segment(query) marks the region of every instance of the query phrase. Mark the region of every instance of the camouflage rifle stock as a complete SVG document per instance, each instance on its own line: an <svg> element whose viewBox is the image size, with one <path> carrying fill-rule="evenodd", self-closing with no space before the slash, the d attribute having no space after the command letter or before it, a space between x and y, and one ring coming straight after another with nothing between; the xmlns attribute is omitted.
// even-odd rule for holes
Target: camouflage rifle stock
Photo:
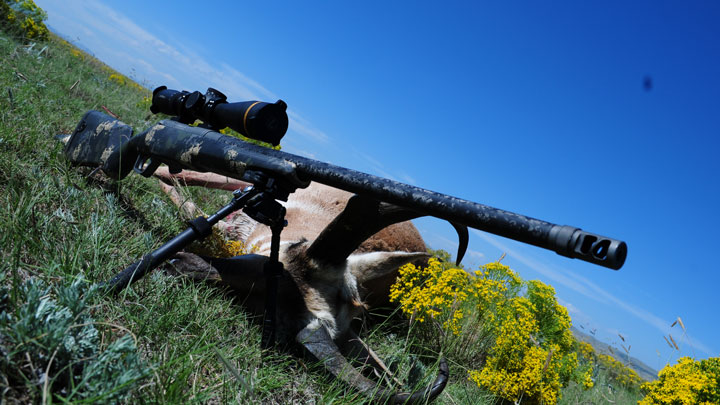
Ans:
<svg viewBox="0 0 720 405"><path fill-rule="evenodd" d="M579 259L616 270L622 266L628 253L625 242L584 231L575 227L555 224L379 177L288 153L258 146L206 128L192 127L173 120L163 120L135 137L131 127L101 112L90 111L85 114L66 144L65 154L73 164L100 168L107 176L118 180L127 176L133 168L146 177L151 175L160 164L167 164L172 173L185 169L215 173L256 184L272 177L288 194L314 181L449 221L455 226L467 226L554 251L563 256Z"/></svg>

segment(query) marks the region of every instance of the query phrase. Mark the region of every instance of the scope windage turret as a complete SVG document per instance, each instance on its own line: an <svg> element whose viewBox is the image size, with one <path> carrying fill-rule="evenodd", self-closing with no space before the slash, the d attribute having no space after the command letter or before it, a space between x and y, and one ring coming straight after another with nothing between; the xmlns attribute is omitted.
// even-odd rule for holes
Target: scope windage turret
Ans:
<svg viewBox="0 0 720 405"><path fill-rule="evenodd" d="M151 113L163 113L176 116L178 121L188 125L198 119L214 129L218 130L228 127L249 138L269 143L273 145L278 145L288 129L287 104L280 99L275 104L257 101L251 101L228 103L226 95L210 87L204 95L198 91L193 92L172 90L163 85L153 91Z"/></svg>

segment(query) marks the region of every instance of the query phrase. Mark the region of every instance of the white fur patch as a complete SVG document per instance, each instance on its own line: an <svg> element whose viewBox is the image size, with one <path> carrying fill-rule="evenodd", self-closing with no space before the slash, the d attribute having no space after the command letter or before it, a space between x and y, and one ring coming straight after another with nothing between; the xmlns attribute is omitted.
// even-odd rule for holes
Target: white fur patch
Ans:
<svg viewBox="0 0 720 405"><path fill-rule="evenodd" d="M362 284L366 281L385 276L385 275L397 270L401 266L420 258L429 256L424 252L406 252L397 251L393 252L375 252L356 254L351 255L347 260L348 268L356 278L358 283Z"/></svg>

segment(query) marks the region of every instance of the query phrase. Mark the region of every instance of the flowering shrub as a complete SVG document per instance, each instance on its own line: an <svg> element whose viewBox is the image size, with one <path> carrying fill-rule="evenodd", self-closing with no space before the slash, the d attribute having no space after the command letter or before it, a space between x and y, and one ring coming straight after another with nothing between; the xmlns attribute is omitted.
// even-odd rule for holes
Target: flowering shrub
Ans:
<svg viewBox="0 0 720 405"><path fill-rule="evenodd" d="M112 70L108 70L113 73L111 73L108 78L109 81L116 84L129 87L138 90L143 91L148 90L139 85L133 80Z"/></svg>
<svg viewBox="0 0 720 405"><path fill-rule="evenodd" d="M577 352L579 356L578 362L579 360L578 373L579 373L582 387L587 390L595 386L595 382L593 378L596 362L596 354L594 348L589 343L581 341L577 343L576 353Z"/></svg>
<svg viewBox="0 0 720 405"><path fill-rule="evenodd" d="M471 334L478 335L477 328L483 328L492 341L482 368L468 370L470 380L503 398L515 401L521 400L533 403L556 403L560 396L560 388L572 380L591 386L592 380L587 368L579 370L577 354L574 350L574 340L570 331L570 319L566 309L556 302L554 288L537 281L525 282L509 267L496 262L488 264L471 274L461 269L447 268L437 259L430 259L427 268L420 268L411 264L401 267L397 281L391 288L390 301L399 303L401 310L419 325L434 323L452 336L462 339Z"/></svg>
<svg viewBox="0 0 720 405"><path fill-rule="evenodd" d="M127 83L127 79L123 76L119 74L115 73L114 73L109 76L110 81L120 85L124 85Z"/></svg>
<svg viewBox="0 0 720 405"><path fill-rule="evenodd" d="M71 54L75 57L79 59L84 60L85 58L85 53L75 48L71 48L70 51ZM68 46L72 46L70 44L65 41L62 42L66 43Z"/></svg>
<svg viewBox="0 0 720 405"><path fill-rule="evenodd" d="M586 342L578 342L578 351L582 358L586 360L594 361L596 355L595 350L592 345Z"/></svg>
<svg viewBox="0 0 720 405"><path fill-rule="evenodd" d="M0 0L0 26L8 31L17 33L28 39L37 40L47 40L49 36L49 32L43 21L47 19L46 13L31 0Z"/></svg>
<svg viewBox="0 0 720 405"><path fill-rule="evenodd" d="M577 354L572 350L573 338L570 329L570 319L565 308L559 305L554 296L554 289L538 281L526 282L527 289L524 296L510 298L500 309L496 322L492 324L496 338L495 345L491 350L486 364L479 373L470 372L472 380L504 398L516 401L523 399L533 402L556 403L560 396L559 389L572 379L581 384L580 376L576 372L578 365Z"/></svg>
<svg viewBox="0 0 720 405"><path fill-rule="evenodd" d="M391 302L399 301L403 312L415 320L421 323L431 319L441 322L445 330L451 331L456 335L460 334L460 322L463 316L462 310L458 306L467 299L469 279L466 272L460 269L450 269L444 272L440 262L434 258L429 260L428 267L423 269L410 264L403 266L400 270L400 277L397 283L391 287L390 298Z"/></svg>
<svg viewBox="0 0 720 405"><path fill-rule="evenodd" d="M149 96L144 96L140 101L136 103L136 107L137 107L145 111L149 111L152 104L152 98Z"/></svg>
<svg viewBox="0 0 720 405"><path fill-rule="evenodd" d="M269 143L249 138L235 131L230 128L225 128L218 131L221 133L229 136L233 136L238 138L246 142L252 143L261 146L269 148L276 150L281 150L281 145L274 146Z"/></svg>
<svg viewBox="0 0 720 405"><path fill-rule="evenodd" d="M597 357L599 365L607 369L609 376L622 386L631 390L637 390L640 386L642 380L635 371L627 367L622 363L611 356L603 354L599 354Z"/></svg>
<svg viewBox="0 0 720 405"><path fill-rule="evenodd" d="M195 244L191 245L188 249L190 252L202 255L224 258L229 258L241 255L252 253L257 250L256 246L247 247L247 245L240 241L227 238L222 232L214 228L212 233L209 237L202 240Z"/></svg>
<svg viewBox="0 0 720 405"><path fill-rule="evenodd" d="M720 403L720 358L711 358L704 360L696 361L689 357L683 357L678 360L677 364L672 366L668 365L659 372L658 380L642 384L641 389L646 392L645 398L639 401L639 405L662 404L700 404L707 405Z"/></svg>

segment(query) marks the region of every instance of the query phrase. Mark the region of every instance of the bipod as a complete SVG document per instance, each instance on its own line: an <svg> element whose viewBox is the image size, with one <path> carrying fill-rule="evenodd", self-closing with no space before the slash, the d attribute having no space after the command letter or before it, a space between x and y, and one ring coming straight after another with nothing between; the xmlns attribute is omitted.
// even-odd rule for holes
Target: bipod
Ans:
<svg viewBox="0 0 720 405"><path fill-rule="evenodd" d="M188 222L189 227L159 248L143 257L120 272L110 280L101 285L110 293L117 293L141 278L194 241L205 238L212 233L212 226L235 211L244 207L248 201L261 192L250 186L244 189L233 192L233 199L214 214L207 218L200 216Z"/></svg>
<svg viewBox="0 0 720 405"><path fill-rule="evenodd" d="M275 346L276 336L276 312L279 281L283 272L283 265L279 260L280 237L283 229L287 224L285 217L286 209L276 199L284 199L288 197L277 193L276 189L271 186L275 183L269 181L269 188L250 199L243 211L249 216L260 223L269 226L272 232L271 241L271 248L269 260L265 262L263 269L266 281L266 298L261 344L261 349L268 349Z"/></svg>
<svg viewBox="0 0 720 405"><path fill-rule="evenodd" d="M279 234L285 224L285 208L275 200L287 200L289 194L294 190L283 187L276 180L257 174L254 182L257 186L250 186L243 189L234 191L232 200L212 215L206 218L202 216L188 222L189 227L159 248L146 255L120 272L111 279L100 285L110 293L117 293L141 278L196 240L203 239L212 234L212 226L232 213L241 209L258 222L271 226L273 233L273 247L274 255L271 254L270 262L267 272L277 279L282 272L282 266L272 265L274 256L274 262L278 263L279 249ZM275 283L275 292L278 284Z"/></svg>

